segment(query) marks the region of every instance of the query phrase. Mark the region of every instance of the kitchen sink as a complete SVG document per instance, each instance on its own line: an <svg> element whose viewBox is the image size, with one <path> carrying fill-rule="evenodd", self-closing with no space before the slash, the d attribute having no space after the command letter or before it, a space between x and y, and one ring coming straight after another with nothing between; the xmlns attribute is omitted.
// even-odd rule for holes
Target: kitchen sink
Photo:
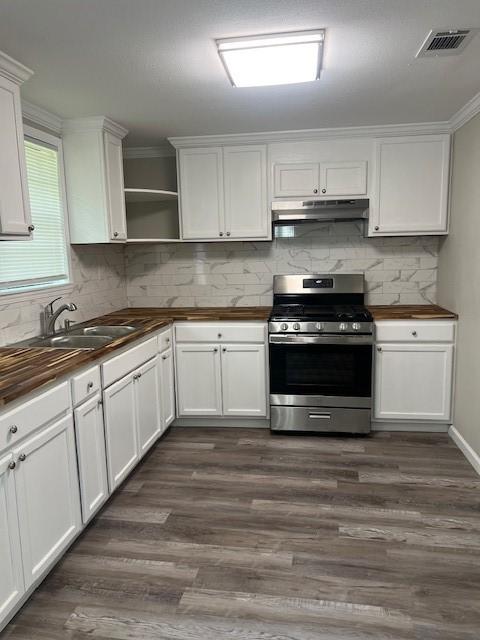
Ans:
<svg viewBox="0 0 480 640"><path fill-rule="evenodd" d="M68 334L70 336L106 336L114 338L125 336L137 330L137 326L127 325L99 325L97 326L89 326L70 330Z"/></svg>
<svg viewBox="0 0 480 640"><path fill-rule="evenodd" d="M37 339L29 342L29 347L51 347L61 349L81 349L90 350L102 347L112 342L114 338L106 335L60 335Z"/></svg>

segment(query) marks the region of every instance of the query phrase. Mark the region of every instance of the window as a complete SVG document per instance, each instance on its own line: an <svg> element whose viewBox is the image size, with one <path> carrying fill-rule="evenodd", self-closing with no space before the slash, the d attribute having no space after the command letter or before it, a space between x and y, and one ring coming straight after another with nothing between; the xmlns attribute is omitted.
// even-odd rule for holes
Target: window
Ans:
<svg viewBox="0 0 480 640"><path fill-rule="evenodd" d="M32 217L32 222L35 227L32 240L5 241L0 243L0 294L16 293L54 286L64 285L69 282L69 256L67 246L65 227L65 213L62 182L61 159L61 140L41 132L33 131L25 138L25 147L28 185Z"/></svg>

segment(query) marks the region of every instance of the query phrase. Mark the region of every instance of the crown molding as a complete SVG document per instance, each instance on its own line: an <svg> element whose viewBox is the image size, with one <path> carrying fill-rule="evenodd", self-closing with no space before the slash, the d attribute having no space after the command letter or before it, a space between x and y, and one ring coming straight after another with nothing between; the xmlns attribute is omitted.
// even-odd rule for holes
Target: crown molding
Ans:
<svg viewBox="0 0 480 640"><path fill-rule="evenodd" d="M157 158L174 157L175 155L175 149L167 141L165 144L155 147L136 147L124 148L123 155L125 159Z"/></svg>
<svg viewBox="0 0 480 640"><path fill-rule="evenodd" d="M128 130L123 127L106 116L97 116L91 117L68 119L63 121L62 132L67 134L72 133L76 133L90 131L106 131L122 139L127 135Z"/></svg>
<svg viewBox="0 0 480 640"><path fill-rule="evenodd" d="M52 132L58 135L62 133L62 120L59 116L48 111L40 107L22 99L21 103L22 105L22 111L23 119L47 129Z"/></svg>
<svg viewBox="0 0 480 640"><path fill-rule="evenodd" d="M465 124L476 115L480 112L480 91L472 98L460 109L454 114L450 120L450 124L453 132L455 131Z"/></svg>
<svg viewBox="0 0 480 640"><path fill-rule="evenodd" d="M439 122L370 126L364 126L280 131L239 134L174 137L167 138L169 142L176 148L224 145L272 143L337 139L348 138L368 138L411 135L434 134L450 133L451 127L448 121Z"/></svg>
<svg viewBox="0 0 480 640"><path fill-rule="evenodd" d="M0 51L0 75L1 75L14 82L19 85L26 81L35 73L30 69L12 58L3 52Z"/></svg>

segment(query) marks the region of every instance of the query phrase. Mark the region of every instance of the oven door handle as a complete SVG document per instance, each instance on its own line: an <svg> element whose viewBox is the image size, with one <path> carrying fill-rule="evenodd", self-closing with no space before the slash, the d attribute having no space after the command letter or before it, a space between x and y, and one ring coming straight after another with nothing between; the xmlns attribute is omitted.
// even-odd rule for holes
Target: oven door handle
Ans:
<svg viewBox="0 0 480 640"><path fill-rule="evenodd" d="M341 335L337 336L329 335L303 334L304 335L271 334L269 337L269 344L322 344L345 345L373 345L373 335Z"/></svg>

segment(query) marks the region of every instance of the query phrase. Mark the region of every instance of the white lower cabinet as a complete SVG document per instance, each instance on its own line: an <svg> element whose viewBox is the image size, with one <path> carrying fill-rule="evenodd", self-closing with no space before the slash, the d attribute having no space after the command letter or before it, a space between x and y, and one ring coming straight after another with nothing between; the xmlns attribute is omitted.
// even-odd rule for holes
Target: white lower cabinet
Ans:
<svg viewBox="0 0 480 640"><path fill-rule="evenodd" d="M158 357L155 357L136 371L134 375L134 383L137 432L138 433L139 455L142 456L162 433L160 406L160 393L159 376Z"/></svg>
<svg viewBox="0 0 480 640"><path fill-rule="evenodd" d="M253 345L235 344L221 346L221 363L223 412L224 416L254 416L265 417L267 400L266 379L265 346L257 344Z"/></svg>
<svg viewBox="0 0 480 640"><path fill-rule="evenodd" d="M74 410L74 417L77 452L83 523L87 523L108 497L109 493L108 486L104 426L101 393L97 394L82 404Z"/></svg>
<svg viewBox="0 0 480 640"><path fill-rule="evenodd" d="M80 504L73 421L70 413L14 449L13 456L16 463L15 477L25 588L29 588L69 544L80 530Z"/></svg>
<svg viewBox="0 0 480 640"><path fill-rule="evenodd" d="M19 532L17 503L14 477L15 463L12 454L8 454L0 458L0 629L2 620L21 598L24 592L24 585Z"/></svg>
<svg viewBox="0 0 480 640"><path fill-rule="evenodd" d="M104 408L105 430L107 449L107 464L110 490L113 491L123 480L134 467L139 457L136 428L136 416L135 395L133 375L130 374L120 380L104 390Z"/></svg>
<svg viewBox="0 0 480 640"><path fill-rule="evenodd" d="M453 372L453 358L454 348L453 344L409 343L383 343L377 345L375 363L375 386L374 417L378 420L432 421L447 422L451 419L451 407Z"/></svg>
<svg viewBox="0 0 480 640"><path fill-rule="evenodd" d="M159 362L160 380L161 405L162 413L162 431L166 430L176 417L175 404L175 393L174 370L173 350L170 348L161 354Z"/></svg>
<svg viewBox="0 0 480 640"><path fill-rule="evenodd" d="M177 344L176 349L177 399L178 412L180 416L209 416L222 415L222 400L220 350L218 345L206 344Z"/></svg>

